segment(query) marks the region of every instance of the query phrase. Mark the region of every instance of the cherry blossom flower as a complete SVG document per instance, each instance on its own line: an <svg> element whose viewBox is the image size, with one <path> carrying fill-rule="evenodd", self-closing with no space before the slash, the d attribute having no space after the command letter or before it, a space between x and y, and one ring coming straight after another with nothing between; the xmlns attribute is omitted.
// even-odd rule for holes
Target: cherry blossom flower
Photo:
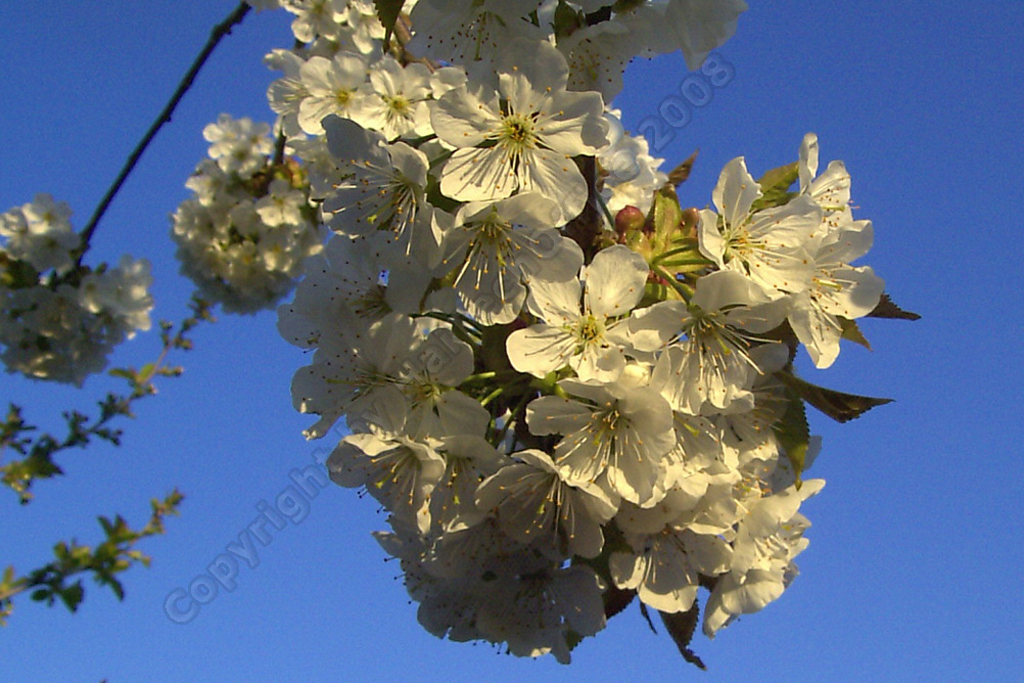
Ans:
<svg viewBox="0 0 1024 683"><path fill-rule="evenodd" d="M783 206L754 212L752 205L762 194L758 184L747 170L743 158L739 156L726 165L713 192L713 200L721 215L707 209L701 212L699 231L701 252L721 268L741 273L763 288L770 297L777 298L806 289L810 283L812 267L807 248L808 242L822 220L821 210L810 198L800 197Z"/></svg>
<svg viewBox="0 0 1024 683"><path fill-rule="evenodd" d="M811 524L797 511L802 502L819 492L824 487L824 480L805 480L798 489L795 485L785 490L757 500L739 526L734 543L734 551L728 573L719 578L709 599L705 613L703 631L710 637L738 616L758 611L779 597L797 572L792 560L809 545L809 541L802 534Z"/></svg>
<svg viewBox="0 0 1024 683"><path fill-rule="evenodd" d="M511 333L506 344L509 360L517 370L541 377L566 365L572 367L581 379L614 380L625 366L625 349L629 343L627 326L622 319L641 299L649 270L644 258L623 246L617 245L598 253L591 264L583 269L584 284L575 279L564 282L533 281L531 285L528 303L530 311L546 322Z"/></svg>
<svg viewBox="0 0 1024 683"><path fill-rule="evenodd" d="M679 531L666 528L653 535L625 534L633 552L613 552L609 559L609 570L618 588L635 589L641 601L663 613L687 612L693 605L700 583L700 575L714 576L726 570L733 551L726 542L716 536L696 534L688 530Z"/></svg>
<svg viewBox="0 0 1024 683"><path fill-rule="evenodd" d="M673 341L659 357L652 378L676 410L695 415L701 414L706 403L711 410L726 410L735 401L743 399L748 405L752 398L748 390L752 375L760 371L751 353L752 346L759 341L757 335L769 331L782 322L788 310L784 301L770 299L748 279L733 271L718 271L700 279L691 302L670 301L658 303L634 313L629 322L632 343L640 350L653 351Z"/></svg>
<svg viewBox="0 0 1024 683"><path fill-rule="evenodd" d="M302 90L290 96L298 101L297 120L303 132L313 135L323 135L322 119L330 115L350 117L354 111L358 111L365 94L358 89L366 81L368 69L365 59L360 55L340 51L331 60L318 56L311 57L299 68L299 78Z"/></svg>
<svg viewBox="0 0 1024 683"><path fill-rule="evenodd" d="M440 257L439 246L444 229L438 222L442 212L424 204L424 197L429 163L424 153L402 142L387 144L380 133L367 130L352 121L332 116L323 120L329 149L346 176L325 199L322 210L331 215L330 225L333 230L354 237L365 236L376 231L390 231L397 253L407 256L415 254L419 262L428 266L435 264Z"/></svg>
<svg viewBox="0 0 1024 683"><path fill-rule="evenodd" d="M839 353L839 344L843 331L843 320L850 321L867 315L876 307L884 289L884 281L876 275L870 266L850 266L851 262L864 255L871 247L873 231L870 221L854 221L850 220L813 243L814 270L810 287L795 298L788 319L799 340L805 347L816 367L826 368L832 365Z"/></svg>
<svg viewBox="0 0 1024 683"><path fill-rule="evenodd" d="M566 87L568 70L563 56L550 44L515 41L508 49L499 72L499 91L471 90L468 85L453 89L437 100L432 109L431 122L439 139L456 149L441 171L441 192L458 201L498 200L518 192L535 191L550 198L563 208L561 224L578 215L588 199L587 182L571 158L578 155L594 155L606 142L602 100L597 93L567 92Z"/></svg>
<svg viewBox="0 0 1024 683"><path fill-rule="evenodd" d="M554 448L554 461L562 478L570 485L589 485L604 476L610 489L627 501L642 504L653 496L658 478L660 461L675 445L672 412L667 402L652 388L619 383L603 384L566 379L559 382L563 390L581 400L544 396L533 401L527 407L527 420L531 433L538 435L559 434L564 436Z"/></svg>
<svg viewBox="0 0 1024 683"><path fill-rule="evenodd" d="M551 217L560 215L558 207L544 197L533 193L526 193L496 202L476 202L463 205L456 215L452 229L447 232L443 246L447 254L444 264L457 264L454 286L467 310L476 319L486 325L509 323L519 315L526 298L526 281L533 279L548 281L568 280L575 277L583 262L583 253L574 242L563 236L551 225Z"/></svg>
<svg viewBox="0 0 1024 683"><path fill-rule="evenodd" d="M518 462L506 465L481 483L476 492L477 505L483 510L495 509L502 529L516 540L526 544L538 542L541 547L550 547L557 557L578 556L592 558L600 554L604 541L601 526L612 518L617 510L617 503L602 489L592 484L569 485L564 482L550 457L544 452L532 449L513 453Z"/></svg>

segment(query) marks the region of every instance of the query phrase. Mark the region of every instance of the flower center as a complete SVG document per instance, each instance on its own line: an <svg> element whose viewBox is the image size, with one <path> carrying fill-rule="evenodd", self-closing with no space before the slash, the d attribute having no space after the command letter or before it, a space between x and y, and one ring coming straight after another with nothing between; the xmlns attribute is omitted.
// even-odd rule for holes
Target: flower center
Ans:
<svg viewBox="0 0 1024 683"><path fill-rule="evenodd" d="M536 146L536 138L533 119L517 114L509 114L503 120L497 138L498 144L505 149L510 157L517 159L526 151Z"/></svg>
<svg viewBox="0 0 1024 683"><path fill-rule="evenodd" d="M494 254L500 267L504 267L508 264L515 262L513 251L513 242L509 234L511 225L501 220L494 211L489 218L475 225L475 233L471 245L471 252L475 254L483 250Z"/></svg>
<svg viewBox="0 0 1024 683"><path fill-rule="evenodd" d="M405 97L400 95L388 96L384 97L385 103L387 107L389 117L397 117L408 118L410 114L411 104L409 100Z"/></svg>
<svg viewBox="0 0 1024 683"><path fill-rule="evenodd" d="M355 299L351 304L354 311L361 317L373 320L377 320L383 317L392 310L387 303L385 297L386 288L379 284L369 288L362 296Z"/></svg>
<svg viewBox="0 0 1024 683"><path fill-rule="evenodd" d="M576 339L578 352L593 344L598 343L604 338L605 327L602 321L598 320L594 315L589 314L577 322L574 332Z"/></svg>

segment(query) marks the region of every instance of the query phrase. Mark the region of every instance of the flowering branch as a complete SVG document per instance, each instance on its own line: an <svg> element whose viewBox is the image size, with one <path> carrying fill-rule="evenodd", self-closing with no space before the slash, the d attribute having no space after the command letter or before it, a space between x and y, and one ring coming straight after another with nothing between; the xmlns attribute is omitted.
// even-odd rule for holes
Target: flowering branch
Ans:
<svg viewBox="0 0 1024 683"><path fill-rule="evenodd" d="M682 2L467 3L421 0L404 16L402 1L251 0L259 8L279 6L293 14L294 50L275 50L267 61L285 74L268 89L278 140L272 144L269 125L223 115L202 132L212 146L187 185L195 194L178 208L172 228L183 272L228 313L272 308L296 286L294 302L278 307L280 334L310 355L291 383L295 407L318 418L304 433L321 439L343 418L348 430L327 462L333 482L362 490L388 511L392 531L376 534L386 552L400 559L423 626L442 638L489 641L523 657L552 653L560 662L635 599L648 625L655 610L686 661L704 667L689 645L700 621L707 637L780 597L795 575L809 522L798 510L825 482L802 479L819 448L807 421L807 403L843 422L888 401L821 388L794 375L793 361L801 347L822 370L836 361L842 339L868 346L854 320L868 316L914 318L883 296L884 282L867 266L852 265L872 247L872 223L853 217L849 174L837 160L819 175L817 137L805 135L797 161L753 178L741 156L724 166L706 209L680 203L676 188L690 175L696 152L667 174L609 104L622 89L622 70L636 55L681 51L693 70L734 31L744 0L718 0L706 14ZM0 227L11 243L7 280L39 282L43 271L65 272L67 265L43 248L68 236L39 217L61 213L42 200L10 213ZM100 581L110 584L117 543L97 566L89 549L60 544L57 562L18 584L10 570L0 586L0 605L32 584L37 599L77 606L82 590L62 577L101 567ZM243 3L222 23L86 228L79 261L105 207L219 40L249 10ZM25 496L31 479L60 473L49 454L94 436L117 442L103 415L95 425L70 413L71 437L44 443L37 470L7 483ZM149 394L168 350L189 345L164 325L162 357L141 369L115 370L132 385L127 402ZM14 408L0 438L24 455L34 448ZM119 518L103 528L125 543L136 540ZM31 322L32 301L11 313ZM100 284L89 284L86 300L99 299Z"/></svg>

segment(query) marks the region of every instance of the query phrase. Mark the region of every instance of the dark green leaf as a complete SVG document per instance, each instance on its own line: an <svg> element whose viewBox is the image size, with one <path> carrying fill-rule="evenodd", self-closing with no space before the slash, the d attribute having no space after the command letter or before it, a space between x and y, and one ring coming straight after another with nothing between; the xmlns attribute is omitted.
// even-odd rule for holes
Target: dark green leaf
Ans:
<svg viewBox="0 0 1024 683"><path fill-rule="evenodd" d="M553 27L556 35L560 38L569 36L582 27L586 25L587 20L583 13L571 7L564 2L559 2L555 9Z"/></svg>
<svg viewBox="0 0 1024 683"><path fill-rule="evenodd" d="M917 314L903 309L896 305L891 299L888 294L883 293L877 306L867 315L870 317L893 319L918 320L922 317Z"/></svg>
<svg viewBox="0 0 1024 683"><path fill-rule="evenodd" d="M842 327L841 337L858 344L870 350L871 348L870 344L864 336L855 321L840 317L839 320Z"/></svg>
<svg viewBox="0 0 1024 683"><path fill-rule="evenodd" d="M82 600L85 593L80 581L64 589L60 593L61 599L67 608L72 612L76 612L78 606Z"/></svg>
<svg viewBox="0 0 1024 683"><path fill-rule="evenodd" d="M604 593L603 597L606 619L610 619L614 616L622 612L634 599L636 594L634 590L617 588L613 583Z"/></svg>
<svg viewBox="0 0 1024 683"><path fill-rule="evenodd" d="M646 621L651 631L657 636L657 631L650 616L649 611L646 604L640 601L639 607L641 614Z"/></svg>
<svg viewBox="0 0 1024 683"><path fill-rule="evenodd" d="M802 399L838 422L843 423L856 418L874 407L890 403L894 399L868 397L845 393L817 386L786 372L779 372L776 376Z"/></svg>
<svg viewBox="0 0 1024 683"><path fill-rule="evenodd" d="M660 616L667 630L672 637L684 659L702 670L706 670L706 667L700 658L691 650L689 646L693 636L699 616L699 606L695 599L692 608L686 612L668 613L659 611Z"/></svg>
<svg viewBox="0 0 1024 683"><path fill-rule="evenodd" d="M810 432L806 417L804 402L796 392L789 390L786 410L781 419L773 425L773 429L792 466L798 481L806 465L806 456L810 439Z"/></svg>
<svg viewBox="0 0 1024 683"><path fill-rule="evenodd" d="M387 45L393 32L405 0L374 0L374 4L377 10L378 18L385 29L384 44Z"/></svg>
<svg viewBox="0 0 1024 683"><path fill-rule="evenodd" d="M565 639L568 650L571 652L582 642L583 638L579 633L570 629L565 633Z"/></svg>

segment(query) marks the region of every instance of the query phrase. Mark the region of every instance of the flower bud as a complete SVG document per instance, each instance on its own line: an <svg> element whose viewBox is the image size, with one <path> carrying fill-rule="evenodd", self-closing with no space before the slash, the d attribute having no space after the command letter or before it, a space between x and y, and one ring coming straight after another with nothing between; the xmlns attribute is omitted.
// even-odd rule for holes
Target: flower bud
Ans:
<svg viewBox="0 0 1024 683"><path fill-rule="evenodd" d="M620 237L624 237L627 233L641 230L645 224L646 216L637 207L630 205L621 209L615 216L615 228L616 232Z"/></svg>
<svg viewBox="0 0 1024 683"><path fill-rule="evenodd" d="M682 211L681 224L687 236L692 237L696 237L696 229L701 215L696 207L690 207Z"/></svg>

